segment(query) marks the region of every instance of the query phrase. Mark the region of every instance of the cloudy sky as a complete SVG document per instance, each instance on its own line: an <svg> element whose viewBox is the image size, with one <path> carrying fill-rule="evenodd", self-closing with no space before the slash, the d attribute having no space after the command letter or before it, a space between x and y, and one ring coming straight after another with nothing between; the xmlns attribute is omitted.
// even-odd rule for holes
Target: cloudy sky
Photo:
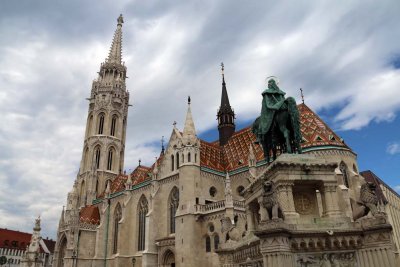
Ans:
<svg viewBox="0 0 400 267"><path fill-rule="evenodd" d="M34 217L42 215L43 236L55 237L60 213L77 173L81 156L88 104L85 98L89 96L92 81L108 53L118 15L123 12L125 20L123 28L123 58L128 68L127 86L131 94L125 167L127 171L135 167L139 158L146 164L150 164L159 153L161 136L169 136L175 119L181 129L185 118L187 96L191 95L193 115L198 133L205 138L216 136L216 116L221 90L220 62L224 61L229 96L236 113L239 127L247 126L260 111L261 92L265 85L265 78L272 75L279 76L281 88L299 100L299 87L304 89L306 104L321 115L338 134L358 153L360 169L371 169L393 187L400 189L400 118L400 89L400 1L388 1L240 1L236 0L204 1L28 1L0 1L0 226L23 231L31 231Z"/></svg>

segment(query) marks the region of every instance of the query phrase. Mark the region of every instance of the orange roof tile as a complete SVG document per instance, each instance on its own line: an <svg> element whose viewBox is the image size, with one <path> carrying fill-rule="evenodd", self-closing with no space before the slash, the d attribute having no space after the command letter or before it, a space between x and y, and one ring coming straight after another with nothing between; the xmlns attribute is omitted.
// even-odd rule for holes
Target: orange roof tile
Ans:
<svg viewBox="0 0 400 267"><path fill-rule="evenodd" d="M82 207L79 213L79 218L80 222L90 224L96 225L100 224L100 216L98 207L93 205Z"/></svg>
<svg viewBox="0 0 400 267"><path fill-rule="evenodd" d="M201 166L220 171L231 171L247 165L248 163L249 149L250 144L253 144L255 154L258 161L264 160L263 151L260 145L254 143L256 139L249 126L234 133L225 146L221 147L218 144L218 140L211 143L201 140L201 147L200 160ZM304 141L302 144L302 148L307 148L325 146L332 146L348 148L334 132L309 108L304 104L300 104L298 107L300 114L301 131Z"/></svg>
<svg viewBox="0 0 400 267"><path fill-rule="evenodd" d="M0 228L0 248L22 250L26 250L27 247L30 243L32 234L8 229ZM47 239L43 239L46 245L50 252L54 252L55 241L45 238ZM44 250L40 245L40 250L43 254Z"/></svg>

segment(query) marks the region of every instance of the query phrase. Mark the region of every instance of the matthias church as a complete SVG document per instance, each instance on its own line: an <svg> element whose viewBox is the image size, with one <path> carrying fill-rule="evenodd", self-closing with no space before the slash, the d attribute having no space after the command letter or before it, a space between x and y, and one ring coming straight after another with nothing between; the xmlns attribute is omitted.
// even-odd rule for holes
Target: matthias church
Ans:
<svg viewBox="0 0 400 267"><path fill-rule="evenodd" d="M59 220L53 267L116 267L121 266L150 267L202 267L206 266L237 267L252 266L256 267L339 266L357 267L398 266L399 224L399 196L371 172L360 173L355 152L314 112L304 103L298 104L301 138L301 153L281 153L267 161L251 126L241 129L235 128L235 114L230 102L224 75L222 76L221 101L217 115L219 139L210 143L197 137L195 119L202 114L192 114L189 99L183 130L173 126L168 144L151 166L138 165L132 173L123 173L129 100L130 95L126 87L127 68L121 59L123 16L118 19L108 58L100 66L98 77L92 84L80 168L72 189L68 194L66 207Z"/></svg>

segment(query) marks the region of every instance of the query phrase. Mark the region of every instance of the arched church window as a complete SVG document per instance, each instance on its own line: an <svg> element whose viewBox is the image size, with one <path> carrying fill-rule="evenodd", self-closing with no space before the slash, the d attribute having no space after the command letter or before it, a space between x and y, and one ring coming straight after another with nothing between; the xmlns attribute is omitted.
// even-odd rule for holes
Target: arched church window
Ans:
<svg viewBox="0 0 400 267"><path fill-rule="evenodd" d="M103 134L104 122L104 115L102 112L99 116L98 129L98 134Z"/></svg>
<svg viewBox="0 0 400 267"><path fill-rule="evenodd" d="M169 206L169 217L170 233L175 233L175 215L179 205L179 191L175 186L170 193Z"/></svg>
<svg viewBox="0 0 400 267"><path fill-rule="evenodd" d="M207 236L205 240L206 244L205 243L206 247L206 252L211 252L211 240L209 236Z"/></svg>
<svg viewBox="0 0 400 267"><path fill-rule="evenodd" d="M142 196L139 202L138 213L138 230L139 228L138 235L138 251L143 251L145 248L145 225L146 215L148 212L148 203L145 197L143 196Z"/></svg>
<svg viewBox="0 0 400 267"><path fill-rule="evenodd" d="M171 171L174 171L174 155L171 155Z"/></svg>
<svg viewBox="0 0 400 267"><path fill-rule="evenodd" d="M112 170L112 166L114 153L113 149L111 148L108 153L107 169L108 170Z"/></svg>
<svg viewBox="0 0 400 267"><path fill-rule="evenodd" d="M87 131L86 136L90 136L92 132L93 116L94 115L90 115L87 126Z"/></svg>
<svg viewBox="0 0 400 267"><path fill-rule="evenodd" d="M117 253L118 249L118 245L119 227L119 221L121 220L122 216L122 210L120 204L118 203L115 209L114 214L114 222L113 241L113 254Z"/></svg>
<svg viewBox="0 0 400 267"><path fill-rule="evenodd" d="M194 162L197 163L197 153L194 154L195 158Z"/></svg>
<svg viewBox="0 0 400 267"><path fill-rule="evenodd" d="M346 164L342 161L339 166L340 171L342 172L343 178L343 182L346 187L349 188L349 182L347 168Z"/></svg>
<svg viewBox="0 0 400 267"><path fill-rule="evenodd" d="M219 237L220 236L216 235L214 237L214 250L218 249L219 247Z"/></svg>
<svg viewBox="0 0 400 267"><path fill-rule="evenodd" d="M85 181L82 181L80 191L80 196L79 194L80 200L80 201L84 201L83 204L84 206L85 202L86 202L85 200L85 195L84 197L85 193Z"/></svg>
<svg viewBox="0 0 400 267"><path fill-rule="evenodd" d="M179 153L176 153L176 167L178 170L180 162L179 161Z"/></svg>
<svg viewBox="0 0 400 267"><path fill-rule="evenodd" d="M84 155L83 170L85 171L89 169L89 149L88 146L85 150Z"/></svg>
<svg viewBox="0 0 400 267"><path fill-rule="evenodd" d="M191 162L191 153L189 151L188 156L188 162Z"/></svg>
<svg viewBox="0 0 400 267"><path fill-rule="evenodd" d="M184 154L182 152L182 163L184 163Z"/></svg>
<svg viewBox="0 0 400 267"><path fill-rule="evenodd" d="M99 169L100 167L100 158L101 154L100 147L97 147L95 150L95 163L96 169Z"/></svg>
<svg viewBox="0 0 400 267"><path fill-rule="evenodd" d="M112 118L111 123L111 128L110 132L111 136L115 136L117 124L117 117L115 114Z"/></svg>

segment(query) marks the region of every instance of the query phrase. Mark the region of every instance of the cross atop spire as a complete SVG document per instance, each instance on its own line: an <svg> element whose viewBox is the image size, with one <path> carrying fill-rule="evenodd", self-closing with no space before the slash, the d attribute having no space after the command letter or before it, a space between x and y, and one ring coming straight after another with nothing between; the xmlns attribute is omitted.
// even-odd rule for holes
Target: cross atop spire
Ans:
<svg viewBox="0 0 400 267"><path fill-rule="evenodd" d="M304 104L304 97L303 90L304 89L300 88L301 94L302 103Z"/></svg>
<svg viewBox="0 0 400 267"><path fill-rule="evenodd" d="M110 63L114 63L121 64L122 62L122 25L124 22L122 14L118 17L117 22L117 28L115 32L110 50L109 55L106 61L106 62Z"/></svg>

